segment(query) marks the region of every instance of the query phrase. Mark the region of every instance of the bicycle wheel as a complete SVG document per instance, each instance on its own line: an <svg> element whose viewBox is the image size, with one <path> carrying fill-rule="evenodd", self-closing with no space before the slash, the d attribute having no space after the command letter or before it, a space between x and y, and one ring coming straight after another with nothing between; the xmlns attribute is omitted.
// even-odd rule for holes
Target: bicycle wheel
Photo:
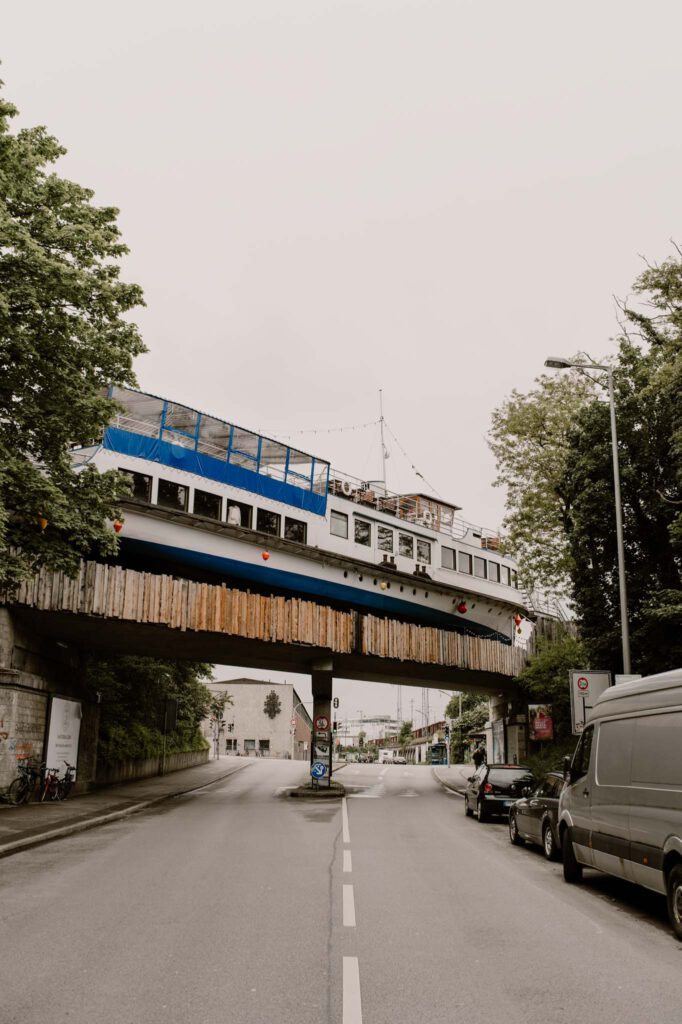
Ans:
<svg viewBox="0 0 682 1024"><path fill-rule="evenodd" d="M73 787L73 781L70 779L65 779L59 781L59 799L63 800L67 799Z"/></svg>
<svg viewBox="0 0 682 1024"><path fill-rule="evenodd" d="M30 783L24 778L18 777L11 783L7 793L9 803L16 805L24 804L30 796L31 788Z"/></svg>

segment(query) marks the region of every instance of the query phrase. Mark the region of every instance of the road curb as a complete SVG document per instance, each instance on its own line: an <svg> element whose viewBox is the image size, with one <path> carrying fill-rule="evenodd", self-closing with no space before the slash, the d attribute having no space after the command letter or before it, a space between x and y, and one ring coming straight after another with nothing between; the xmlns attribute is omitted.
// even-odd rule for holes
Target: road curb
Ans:
<svg viewBox="0 0 682 1024"><path fill-rule="evenodd" d="M463 797L464 793L446 780L440 777L436 769L432 767L431 772L435 780L444 788L458 796Z"/></svg>
<svg viewBox="0 0 682 1024"><path fill-rule="evenodd" d="M19 839L0 845L0 858L46 843L123 818L170 799L193 792L198 792L218 783L249 766L248 762L233 767L223 775L202 784L180 789L92 818L88 818L41 833Z"/></svg>

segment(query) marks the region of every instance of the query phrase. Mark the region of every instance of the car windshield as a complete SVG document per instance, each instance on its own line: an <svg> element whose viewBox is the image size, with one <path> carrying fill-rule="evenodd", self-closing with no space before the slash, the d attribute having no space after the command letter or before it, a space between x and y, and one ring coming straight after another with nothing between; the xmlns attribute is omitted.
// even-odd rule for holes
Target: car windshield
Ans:
<svg viewBox="0 0 682 1024"><path fill-rule="evenodd" d="M492 768L489 773L487 781L492 784L503 785L507 785L514 782L526 781L531 783L536 781L528 769Z"/></svg>

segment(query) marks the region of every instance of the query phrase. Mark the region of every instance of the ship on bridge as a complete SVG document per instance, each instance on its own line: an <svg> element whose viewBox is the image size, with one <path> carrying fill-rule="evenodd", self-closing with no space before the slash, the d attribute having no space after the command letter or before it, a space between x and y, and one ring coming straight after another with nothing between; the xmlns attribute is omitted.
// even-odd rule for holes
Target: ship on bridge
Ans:
<svg viewBox="0 0 682 1024"><path fill-rule="evenodd" d="M362 481L333 470L326 460L187 406L135 390L113 387L108 394L117 403L100 443L72 451L77 466L94 465L99 471L120 470L130 477L131 495L125 502L125 519L120 536L120 562L127 567L247 587L257 592L309 598L324 603L510 643L521 617L532 618L532 610L518 582L515 561L500 551L498 536L461 520L458 506L422 493L394 494L375 482Z"/></svg>

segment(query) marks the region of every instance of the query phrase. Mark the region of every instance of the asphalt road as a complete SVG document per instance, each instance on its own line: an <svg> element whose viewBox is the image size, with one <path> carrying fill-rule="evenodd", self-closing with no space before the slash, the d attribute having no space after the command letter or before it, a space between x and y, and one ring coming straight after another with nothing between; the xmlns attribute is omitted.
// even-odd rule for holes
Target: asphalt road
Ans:
<svg viewBox="0 0 682 1024"><path fill-rule="evenodd" d="M5 1024L162 1024L455 1024L599 1022L603 1024L678 1024L682 1002L682 947L668 930L663 899L589 871L582 887L566 886L559 866L546 862L538 850L510 847L504 824L480 824L465 817L462 799L443 790L426 767L351 765L338 774L348 788L347 800L323 804L289 799L283 790L302 781L304 768L297 763L258 761L210 789L171 800L161 808L15 855L0 862L0 1023Z"/></svg>

